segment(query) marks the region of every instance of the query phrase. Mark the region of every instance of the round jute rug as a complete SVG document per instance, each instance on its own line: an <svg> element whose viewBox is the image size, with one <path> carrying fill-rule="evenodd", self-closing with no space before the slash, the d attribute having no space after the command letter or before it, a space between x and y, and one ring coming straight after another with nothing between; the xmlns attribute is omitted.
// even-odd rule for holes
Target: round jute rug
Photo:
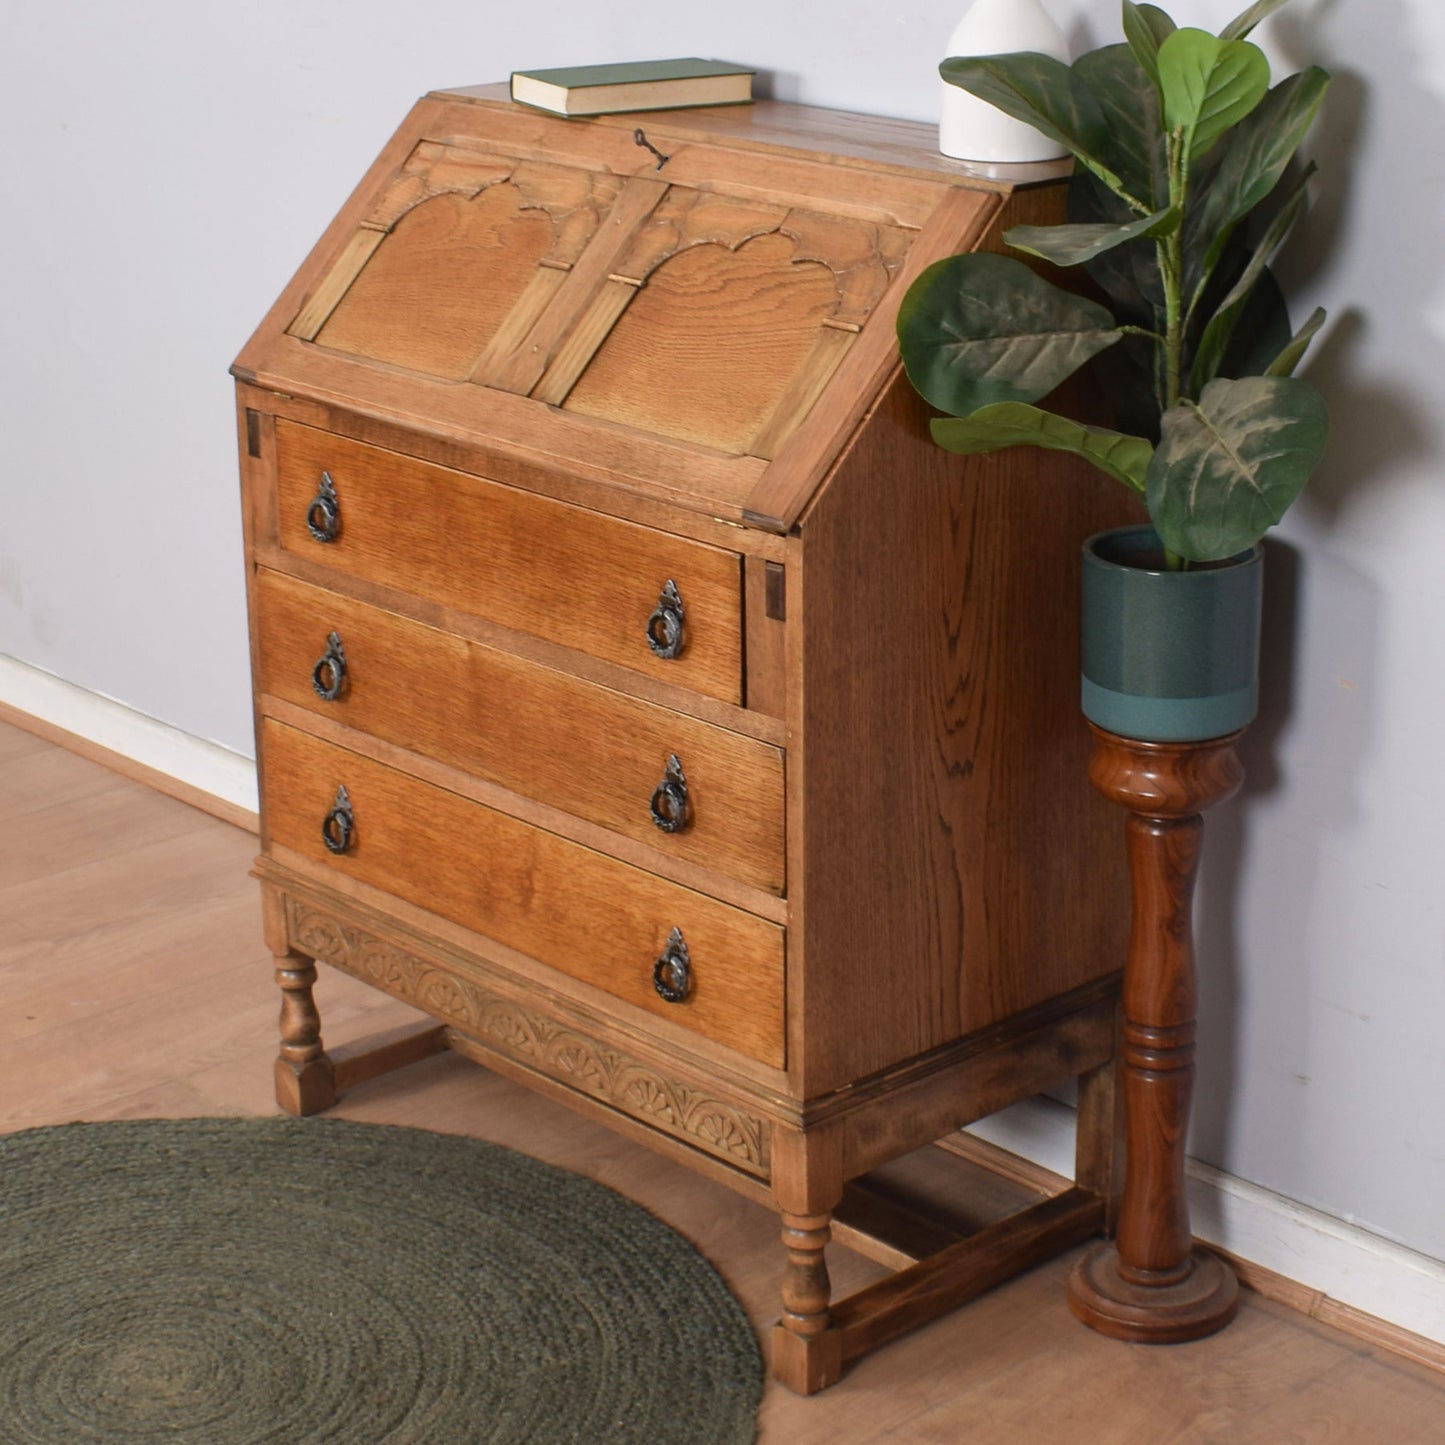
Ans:
<svg viewBox="0 0 1445 1445"><path fill-rule="evenodd" d="M466 1138L331 1120L275 1118L73 1124L0 1137L0 1437L7 1445L154 1442L206 1445L274 1445L486 1442L679 1445L752 1441L763 1378L756 1344L742 1311L709 1264L671 1229L609 1189L497 1146Z"/></svg>

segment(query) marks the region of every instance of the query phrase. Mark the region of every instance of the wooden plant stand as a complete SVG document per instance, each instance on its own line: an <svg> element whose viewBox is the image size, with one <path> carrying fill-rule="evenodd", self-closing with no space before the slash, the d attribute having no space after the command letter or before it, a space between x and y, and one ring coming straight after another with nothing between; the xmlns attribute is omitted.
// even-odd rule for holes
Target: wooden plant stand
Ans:
<svg viewBox="0 0 1445 1445"><path fill-rule="evenodd" d="M1124 976L1121 1073L1125 1116L1126 1162L1116 1241L1093 1249L1075 1266L1068 1289L1070 1308L1081 1321L1103 1334L1133 1342L1170 1343L1203 1337L1224 1327L1236 1312L1238 1285L1232 1270L1214 1254L1193 1246L1185 1187L1185 1148L1195 1065L1196 986L1192 942L1192 899L1202 834L1202 811L1235 795L1244 776L1233 746L1239 733L1200 743L1150 743L1122 737L1095 727L1096 747L1089 771L1090 781L1107 798L1130 811L1125 830L1133 893L1131 935Z"/></svg>

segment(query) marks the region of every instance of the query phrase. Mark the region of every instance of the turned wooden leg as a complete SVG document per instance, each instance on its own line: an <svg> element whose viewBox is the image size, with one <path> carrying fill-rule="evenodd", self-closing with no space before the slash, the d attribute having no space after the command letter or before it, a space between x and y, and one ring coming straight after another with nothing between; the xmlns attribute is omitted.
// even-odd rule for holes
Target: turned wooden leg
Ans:
<svg viewBox="0 0 1445 1445"><path fill-rule="evenodd" d="M831 1216L844 1191L837 1138L779 1132L774 1136L773 1191L781 1212L783 1242L787 1255L782 1284L783 1312L772 1333L772 1372L777 1379L800 1394L813 1394L838 1380L842 1369L841 1335L834 1327L830 1311L831 1289L825 1253L831 1234Z"/></svg>
<svg viewBox="0 0 1445 1445"><path fill-rule="evenodd" d="M317 975L314 961L291 951L277 955L276 981L282 992L280 1019L280 1050L275 1065L275 1084L278 1106L292 1115L309 1115L329 1108L337 1100L333 1066L322 1045L319 1014L312 994Z"/></svg>
<svg viewBox="0 0 1445 1445"><path fill-rule="evenodd" d="M1100 793L1129 810L1126 831L1133 895L1131 934L1124 976L1121 1075L1125 1129L1125 1170L1115 1244L1098 1247L1077 1264L1069 1283L1069 1303L1076 1316L1099 1332L1131 1341L1164 1343L1198 1338L1220 1329L1235 1315L1238 1285L1232 1271L1215 1255L1193 1248L1185 1189L1185 1146L1194 1071L1196 1000L1192 934L1192 901L1205 809L1234 795L1244 777L1233 746L1238 735L1192 744L1146 743L1095 730L1097 744L1089 775Z"/></svg>

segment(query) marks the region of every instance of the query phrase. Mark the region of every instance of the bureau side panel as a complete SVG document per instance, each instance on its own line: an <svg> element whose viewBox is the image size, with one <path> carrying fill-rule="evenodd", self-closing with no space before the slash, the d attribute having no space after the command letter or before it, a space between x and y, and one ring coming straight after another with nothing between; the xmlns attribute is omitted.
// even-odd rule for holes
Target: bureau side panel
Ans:
<svg viewBox="0 0 1445 1445"><path fill-rule="evenodd" d="M898 373L802 523L801 688L793 693L790 738L802 770L788 827L801 828L801 946L790 950L790 1005L802 1011L800 1085L812 1097L967 1034L1122 966L1129 895L1118 821L1086 783L1089 738L1078 708L1078 580L1081 542L1094 531L1135 517L1124 488L1062 455L1021 449L967 460L937 448L928 434L929 412Z"/></svg>

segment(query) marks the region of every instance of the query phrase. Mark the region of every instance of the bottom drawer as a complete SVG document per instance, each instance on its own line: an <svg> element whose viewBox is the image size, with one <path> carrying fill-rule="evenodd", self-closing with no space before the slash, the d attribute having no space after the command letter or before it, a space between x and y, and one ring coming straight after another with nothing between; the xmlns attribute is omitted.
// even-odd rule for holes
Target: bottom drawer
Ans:
<svg viewBox="0 0 1445 1445"><path fill-rule="evenodd" d="M263 809L270 841L453 921L766 1064L783 1067L783 930L776 925L269 719L263 726ZM353 823L348 830L333 822L329 841L346 849L332 852L322 831L342 786L346 788ZM669 965L658 967L675 929L687 951L685 973L674 950ZM656 974L680 998L669 1002L658 990Z"/></svg>

